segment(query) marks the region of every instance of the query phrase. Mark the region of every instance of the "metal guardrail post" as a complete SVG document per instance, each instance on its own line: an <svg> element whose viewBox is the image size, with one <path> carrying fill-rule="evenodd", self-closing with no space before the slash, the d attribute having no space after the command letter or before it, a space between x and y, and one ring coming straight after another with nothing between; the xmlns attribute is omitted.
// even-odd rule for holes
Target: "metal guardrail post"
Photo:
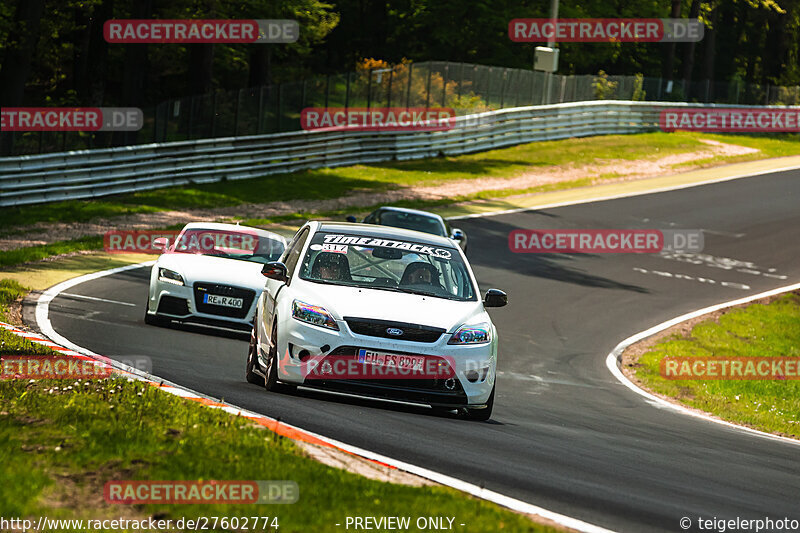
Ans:
<svg viewBox="0 0 800 533"><path fill-rule="evenodd" d="M443 79L443 84L442 103L442 107L447 107L446 100L447 85L449 70L449 64L445 64L445 67Z"/></svg>
<svg viewBox="0 0 800 533"><path fill-rule="evenodd" d="M461 98L462 90L464 79L464 64L462 61L460 64L460 80L458 85L457 94L457 98L460 103Z"/></svg>
<svg viewBox="0 0 800 533"><path fill-rule="evenodd" d="M394 72L394 67L389 72L389 82L388 86L386 90L386 107L392 107L392 80Z"/></svg>
<svg viewBox="0 0 800 533"><path fill-rule="evenodd" d="M488 70L487 78L488 78L486 94L486 102L487 106L490 106L491 90L491 79L492 67L489 67Z"/></svg>
<svg viewBox="0 0 800 533"><path fill-rule="evenodd" d="M427 110L430 106L430 94L431 82L432 70L429 64L428 69L427 87L426 90L426 103L425 107Z"/></svg>
<svg viewBox="0 0 800 533"><path fill-rule="evenodd" d="M369 69L368 74L367 96L367 109L371 109L371 97L372 79L373 69Z"/></svg>
<svg viewBox="0 0 800 533"><path fill-rule="evenodd" d="M508 69L504 69L501 74L501 79L500 102L500 106L501 110L504 106L505 89L506 83L506 78Z"/></svg>
<svg viewBox="0 0 800 533"><path fill-rule="evenodd" d="M410 108L410 101L411 89L413 78L413 63L410 63L408 73L408 81L406 95L406 109Z"/></svg>

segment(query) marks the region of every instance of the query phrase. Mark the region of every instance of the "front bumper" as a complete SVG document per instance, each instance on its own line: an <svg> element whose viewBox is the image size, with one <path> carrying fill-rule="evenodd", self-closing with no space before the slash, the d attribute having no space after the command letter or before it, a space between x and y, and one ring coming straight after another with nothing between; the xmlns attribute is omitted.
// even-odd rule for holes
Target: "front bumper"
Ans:
<svg viewBox="0 0 800 533"><path fill-rule="evenodd" d="M477 345L447 345L451 335L445 333L435 342L421 342L398 340L354 333L345 321L337 321L339 331L315 326L290 318L279 323L279 379L284 382L317 388L387 399L408 401L450 408L464 407L477 408L485 406L495 382L497 337L489 343ZM313 356L321 365L320 356L353 356L361 349L390 353L427 356L444 358L451 362L453 379L449 380L443 378L403 379L341 379L325 380L306 377L308 365L303 363Z"/></svg>
<svg viewBox="0 0 800 533"><path fill-rule="evenodd" d="M244 298L244 308L240 309L221 307L202 303L201 298L204 292L215 294L223 291L214 291L214 284L201 282L195 282L193 286L177 285L161 281L156 278L151 284L148 305L148 311L150 315L167 318L180 322L245 330L249 331L252 327L258 294L251 289L237 288L240 292L236 292L233 296L244 295L245 290L253 294Z"/></svg>

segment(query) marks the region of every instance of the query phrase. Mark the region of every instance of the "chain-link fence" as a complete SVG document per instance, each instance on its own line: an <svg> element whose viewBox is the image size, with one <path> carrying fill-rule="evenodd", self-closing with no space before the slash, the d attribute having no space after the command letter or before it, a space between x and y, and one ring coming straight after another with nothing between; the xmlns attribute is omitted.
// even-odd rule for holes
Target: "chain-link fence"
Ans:
<svg viewBox="0 0 800 533"><path fill-rule="evenodd" d="M139 132L0 132L0 155L10 156L161 142L250 135L301 130L300 113L305 107L450 107L459 115L512 107L595 100L665 101L753 105L800 105L800 86L790 87L750 84L741 82L675 81L638 76L576 75L552 75L537 71L448 62L423 62L397 65L393 67L316 77L296 82L208 94L165 101L153 108L144 109L145 125Z"/></svg>

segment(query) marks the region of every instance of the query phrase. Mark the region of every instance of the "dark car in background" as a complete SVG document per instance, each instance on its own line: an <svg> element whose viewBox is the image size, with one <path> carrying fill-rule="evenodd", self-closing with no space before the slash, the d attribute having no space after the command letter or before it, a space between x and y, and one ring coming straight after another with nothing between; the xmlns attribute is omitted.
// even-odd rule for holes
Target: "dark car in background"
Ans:
<svg viewBox="0 0 800 533"><path fill-rule="evenodd" d="M460 229L451 227L449 223L439 215L425 211L405 208L384 206L377 209L365 217L361 223L381 225L413 230L453 239L466 254L467 248L467 235ZM357 222L356 217L351 215L347 217L347 222Z"/></svg>

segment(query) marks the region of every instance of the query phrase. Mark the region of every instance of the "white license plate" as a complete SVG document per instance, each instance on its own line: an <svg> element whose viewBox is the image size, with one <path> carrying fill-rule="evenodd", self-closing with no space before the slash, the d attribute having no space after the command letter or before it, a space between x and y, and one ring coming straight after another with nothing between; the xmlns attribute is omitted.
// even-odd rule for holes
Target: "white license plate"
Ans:
<svg viewBox="0 0 800 533"><path fill-rule="evenodd" d="M370 363L374 365L388 367L394 367L413 370L422 370L424 366L425 356L419 356L378 352L364 349L360 349L358 353L358 361L364 363Z"/></svg>
<svg viewBox="0 0 800 533"><path fill-rule="evenodd" d="M209 294L205 294L203 299L204 303L209 304L227 307L238 308L242 308L244 302L243 298L236 298L224 296Z"/></svg>

